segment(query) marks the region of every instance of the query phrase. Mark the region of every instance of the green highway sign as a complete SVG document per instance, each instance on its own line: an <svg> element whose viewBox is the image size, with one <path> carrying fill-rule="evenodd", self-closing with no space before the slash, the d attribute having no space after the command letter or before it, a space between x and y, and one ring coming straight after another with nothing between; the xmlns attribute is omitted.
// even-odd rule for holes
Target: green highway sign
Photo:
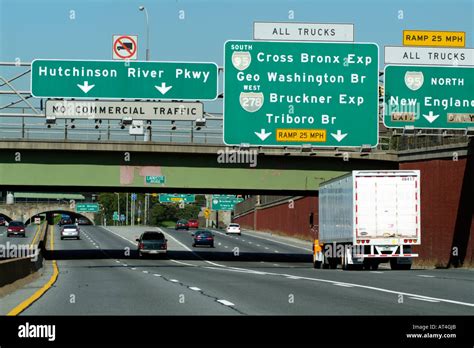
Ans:
<svg viewBox="0 0 474 348"><path fill-rule="evenodd" d="M96 203L77 203L76 206L76 212L98 212L99 210L99 205Z"/></svg>
<svg viewBox="0 0 474 348"><path fill-rule="evenodd" d="M162 203L167 203L180 202L191 203L195 202L195 195L191 194L160 194L159 197L159 202Z"/></svg>
<svg viewBox="0 0 474 348"><path fill-rule="evenodd" d="M214 63L174 62L142 62L87 60L47 60L39 59L33 61L31 67L31 92L34 97L49 98L76 98L137 99L209 100L217 99L218 66Z"/></svg>
<svg viewBox="0 0 474 348"><path fill-rule="evenodd" d="M407 127L431 129L465 129L474 127L474 67L413 66L391 66L385 67L384 114L384 123L387 128L403 128Z"/></svg>
<svg viewBox="0 0 474 348"><path fill-rule="evenodd" d="M211 206L212 210L233 210L235 205L243 201L243 198L238 198L230 196L217 196L213 195L211 202Z"/></svg>
<svg viewBox="0 0 474 348"><path fill-rule="evenodd" d="M315 147L356 147L364 145L376 146L378 142L378 45L370 43L332 43L241 41L227 41L224 48L224 143L228 145L247 144L257 146L300 146L308 144Z"/></svg>
<svg viewBox="0 0 474 348"><path fill-rule="evenodd" d="M146 183L149 184L164 184L165 182L165 176L146 176Z"/></svg>

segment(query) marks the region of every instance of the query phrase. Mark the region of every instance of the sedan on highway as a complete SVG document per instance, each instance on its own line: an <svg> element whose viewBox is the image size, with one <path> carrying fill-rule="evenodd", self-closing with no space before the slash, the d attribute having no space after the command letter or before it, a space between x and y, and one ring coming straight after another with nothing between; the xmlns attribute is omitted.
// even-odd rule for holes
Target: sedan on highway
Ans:
<svg viewBox="0 0 474 348"><path fill-rule="evenodd" d="M65 239L66 238L74 238L78 240L80 239L80 230L76 225L70 224L68 225L64 225L61 229L61 240Z"/></svg>
<svg viewBox="0 0 474 348"><path fill-rule="evenodd" d="M21 235L22 237L26 237L26 228L23 222L19 221L12 221L8 224L7 233L7 237L9 237L12 235Z"/></svg>
<svg viewBox="0 0 474 348"><path fill-rule="evenodd" d="M195 238L193 238L193 242L192 246L195 247L199 245L207 245L211 247L212 248L214 248L214 236L212 232L207 230L198 230L191 235Z"/></svg>
<svg viewBox="0 0 474 348"><path fill-rule="evenodd" d="M197 228L195 229L199 228L199 223L197 219L191 219L189 220L188 221L188 227L191 228Z"/></svg>
<svg viewBox="0 0 474 348"><path fill-rule="evenodd" d="M240 225L236 223L232 223L228 225L226 229L226 234L238 234L240 236L241 234Z"/></svg>
<svg viewBox="0 0 474 348"><path fill-rule="evenodd" d="M187 220L181 219L176 222L175 230L177 230L182 229L189 230L189 225Z"/></svg>
<svg viewBox="0 0 474 348"><path fill-rule="evenodd" d="M136 240L138 243L138 253L141 258L145 255L157 255L155 254L164 255L167 253L167 240L163 233L159 232L151 231L146 231Z"/></svg>

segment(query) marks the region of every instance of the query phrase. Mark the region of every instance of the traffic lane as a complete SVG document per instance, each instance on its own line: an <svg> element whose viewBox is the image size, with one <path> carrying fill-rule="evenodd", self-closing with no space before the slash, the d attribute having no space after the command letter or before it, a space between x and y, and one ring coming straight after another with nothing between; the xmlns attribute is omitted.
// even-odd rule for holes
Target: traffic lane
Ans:
<svg viewBox="0 0 474 348"><path fill-rule="evenodd" d="M387 270L369 271L346 271L339 269L334 270L326 269L314 269L311 267L295 267L290 270L279 268L273 269L273 272L284 274L290 273L295 276L315 278L323 280L346 282L356 285L373 287L401 292L412 293L426 296L470 303L474 304L474 273L470 270L455 273L458 275L449 275L449 270L420 270L398 271ZM262 270L255 267L254 270Z"/></svg>
<svg viewBox="0 0 474 348"><path fill-rule="evenodd" d="M229 234L230 235L226 235L224 231L216 230L214 229L212 230L221 235L231 237L249 244L250 245L254 245L260 248L260 247L269 252L276 251L281 253L290 254L311 254L312 252L311 247L307 248L303 246L298 246L287 243L280 240L273 240L264 236L256 236L252 234L248 233L244 230L241 231L241 236Z"/></svg>
<svg viewBox="0 0 474 348"><path fill-rule="evenodd" d="M138 266L137 270L145 270L151 273L158 272L161 276L170 278L190 288L196 288L207 296L215 298L225 298L235 309L244 314L261 315L433 315L473 314L474 310L468 307L442 302L434 302L429 299L390 292L385 292L351 286L347 284L338 282L325 282L303 279L274 273L272 269L268 271L251 272L244 268L234 267L223 267L209 265L205 266L162 268L155 266L144 268Z"/></svg>
<svg viewBox="0 0 474 348"><path fill-rule="evenodd" d="M291 252L287 252L282 248L276 249L276 246L272 246L272 249L265 249L265 245L254 243L249 243L241 238L236 236L229 236L212 230L215 240L214 244L215 248L210 248L206 246L198 247L192 247L193 239L192 234L195 230L186 231L163 228L161 228L162 231L176 239L199 257L207 260L216 261L245 261L252 262L287 263L289 267L298 265L301 266L306 266L311 264L312 257L310 253L305 253L304 250L299 251L295 249ZM170 257L178 259L191 259L194 257L185 252L175 252L169 251Z"/></svg>
<svg viewBox="0 0 474 348"><path fill-rule="evenodd" d="M24 238L19 236L15 236L7 237L7 227L3 226L0 227L0 244L4 246L30 246L37 232L40 233L39 230L41 225L33 225L29 224L31 225L26 226L26 237Z"/></svg>
<svg viewBox="0 0 474 348"><path fill-rule="evenodd" d="M54 286L50 289L36 302L31 305L23 314L28 315L99 315L103 314L118 315L184 315L197 313L222 315L239 313L233 309L220 303L217 299L206 296L177 282L172 278L163 277L130 264L125 260L112 259L107 255L103 258L88 258L90 254L82 254L83 259L73 259L67 258L58 260L59 276ZM97 244L102 245L97 250L92 242L86 237L79 240L61 240L55 226L54 239L54 248L64 252L91 251L100 253L119 248L123 251L123 244L111 234L99 228L93 227L87 227L84 232ZM149 265L151 260L133 260L143 267Z"/></svg>

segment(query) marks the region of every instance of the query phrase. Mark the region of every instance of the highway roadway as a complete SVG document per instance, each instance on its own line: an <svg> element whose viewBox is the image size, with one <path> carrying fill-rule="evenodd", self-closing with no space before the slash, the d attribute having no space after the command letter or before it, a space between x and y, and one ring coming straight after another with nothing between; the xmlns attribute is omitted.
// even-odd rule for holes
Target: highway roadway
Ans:
<svg viewBox="0 0 474 348"><path fill-rule="evenodd" d="M311 251L304 247L258 237L244 230L241 236L228 236L215 230L215 248L204 247L192 248L192 231L176 231L172 229L161 229L168 238L169 251L166 259L138 259L135 238L145 229L138 227L106 229L94 226L82 226L82 240L60 240L58 228L54 226L54 250L51 255L57 260L59 275L56 282L45 294L21 314L30 315L242 315L474 315L474 272L466 269L393 271L381 268L377 271L316 270L311 268ZM46 275L42 280L45 284L48 279ZM17 298L19 304L25 298Z"/></svg>
<svg viewBox="0 0 474 348"><path fill-rule="evenodd" d="M39 226L31 224L26 227L26 237L16 236L7 237L7 226L0 226L0 245L4 246L4 248L12 249L13 246L20 247L27 247L31 245L34 239L36 241L39 235Z"/></svg>

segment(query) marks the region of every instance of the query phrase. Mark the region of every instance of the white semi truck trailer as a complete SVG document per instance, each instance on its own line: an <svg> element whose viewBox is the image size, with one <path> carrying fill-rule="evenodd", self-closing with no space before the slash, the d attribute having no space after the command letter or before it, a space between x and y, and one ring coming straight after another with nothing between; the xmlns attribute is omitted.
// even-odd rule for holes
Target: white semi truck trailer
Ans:
<svg viewBox="0 0 474 348"><path fill-rule="evenodd" d="M391 269L411 269L412 259L419 255L412 252L412 246L421 244L420 215L420 172L416 170L378 170L374 171L360 170L331 180L321 184L319 191L319 241L321 248L314 256L314 268L336 268L339 263L343 269L377 269L381 262L390 262Z"/></svg>

